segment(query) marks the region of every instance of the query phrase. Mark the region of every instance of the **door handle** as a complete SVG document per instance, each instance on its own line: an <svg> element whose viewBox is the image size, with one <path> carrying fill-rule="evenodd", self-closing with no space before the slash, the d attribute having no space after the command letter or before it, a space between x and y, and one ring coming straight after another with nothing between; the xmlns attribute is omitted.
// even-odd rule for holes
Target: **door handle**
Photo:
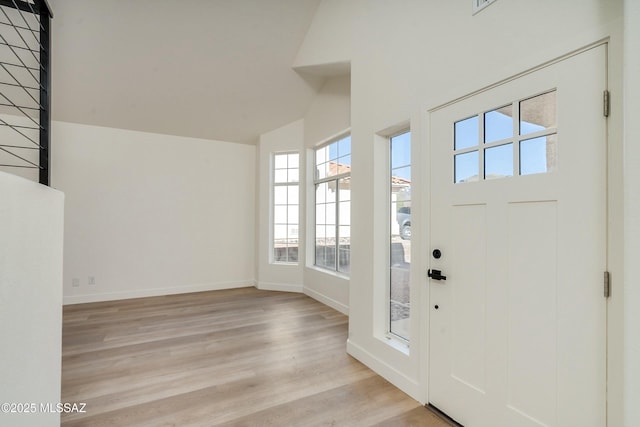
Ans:
<svg viewBox="0 0 640 427"><path fill-rule="evenodd" d="M428 277L434 280L446 280L446 276L443 276L441 271L439 270L434 269L434 270L429 269L428 272Z"/></svg>

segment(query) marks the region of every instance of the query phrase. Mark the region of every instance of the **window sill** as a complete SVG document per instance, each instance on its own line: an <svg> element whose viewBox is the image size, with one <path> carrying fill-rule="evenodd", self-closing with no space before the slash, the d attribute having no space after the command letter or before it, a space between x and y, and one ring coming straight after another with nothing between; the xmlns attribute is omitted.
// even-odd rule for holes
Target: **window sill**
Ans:
<svg viewBox="0 0 640 427"><path fill-rule="evenodd" d="M297 262L277 262L273 261L269 263L271 264L270 265L276 266L295 267L299 266L299 263Z"/></svg>
<svg viewBox="0 0 640 427"><path fill-rule="evenodd" d="M401 338L397 337L390 333L387 333L382 339L383 342L394 349L408 356L410 355L410 346L409 342Z"/></svg>
<svg viewBox="0 0 640 427"><path fill-rule="evenodd" d="M344 273L339 272L332 270L325 269L314 265L307 265L307 268L315 271L319 272L338 278L345 280L350 280L350 277Z"/></svg>

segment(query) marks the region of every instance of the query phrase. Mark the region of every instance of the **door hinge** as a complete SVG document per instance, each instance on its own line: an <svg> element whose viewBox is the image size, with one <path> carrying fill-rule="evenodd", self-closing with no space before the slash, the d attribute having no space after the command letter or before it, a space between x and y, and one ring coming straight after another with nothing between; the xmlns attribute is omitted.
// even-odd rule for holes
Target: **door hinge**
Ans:
<svg viewBox="0 0 640 427"><path fill-rule="evenodd" d="M604 117L609 117L610 113L610 93L607 89L603 93L603 113Z"/></svg>
<svg viewBox="0 0 640 427"><path fill-rule="evenodd" d="M610 275L608 271L604 271L604 297L606 298L610 297L611 293Z"/></svg>

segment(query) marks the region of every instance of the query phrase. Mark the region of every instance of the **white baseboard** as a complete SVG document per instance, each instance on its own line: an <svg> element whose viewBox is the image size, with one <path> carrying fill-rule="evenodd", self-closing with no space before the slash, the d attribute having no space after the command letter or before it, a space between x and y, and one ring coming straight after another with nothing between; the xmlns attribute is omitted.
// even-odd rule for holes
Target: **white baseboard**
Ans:
<svg viewBox="0 0 640 427"><path fill-rule="evenodd" d="M305 287L303 291L306 295L344 314L348 316L349 314L349 307L346 305L340 302L326 296L314 290Z"/></svg>
<svg viewBox="0 0 640 427"><path fill-rule="evenodd" d="M257 282L256 287L257 289L264 290L274 291L303 293L303 285L299 284L285 284L279 283L261 282Z"/></svg>
<svg viewBox="0 0 640 427"><path fill-rule="evenodd" d="M63 305L67 305L83 303L100 302L127 299L169 295L228 289L256 286L254 280L246 280L235 282L223 282L166 288L136 289L124 291L75 295L67 295L63 297Z"/></svg>
<svg viewBox="0 0 640 427"><path fill-rule="evenodd" d="M372 354L349 339L347 341L347 353L349 354L364 364L398 388L420 403L425 404L422 400L419 384L382 360Z"/></svg>

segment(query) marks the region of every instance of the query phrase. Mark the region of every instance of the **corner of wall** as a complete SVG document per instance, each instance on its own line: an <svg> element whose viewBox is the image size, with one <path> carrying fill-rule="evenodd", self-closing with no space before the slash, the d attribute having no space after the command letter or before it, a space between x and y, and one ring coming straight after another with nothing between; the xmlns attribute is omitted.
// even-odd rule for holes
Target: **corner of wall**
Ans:
<svg viewBox="0 0 640 427"><path fill-rule="evenodd" d="M420 384L416 380L409 377L398 370L393 366L356 343L353 339L349 338L347 342L347 352L352 356L367 366L387 380L414 399L422 404L426 404Z"/></svg>
<svg viewBox="0 0 640 427"><path fill-rule="evenodd" d="M293 68L308 68L320 66L324 64L336 64L347 63L351 60L353 40L354 27L357 22L358 2L352 1L347 2L339 0L324 0L319 5L303 41L293 62Z"/></svg>

